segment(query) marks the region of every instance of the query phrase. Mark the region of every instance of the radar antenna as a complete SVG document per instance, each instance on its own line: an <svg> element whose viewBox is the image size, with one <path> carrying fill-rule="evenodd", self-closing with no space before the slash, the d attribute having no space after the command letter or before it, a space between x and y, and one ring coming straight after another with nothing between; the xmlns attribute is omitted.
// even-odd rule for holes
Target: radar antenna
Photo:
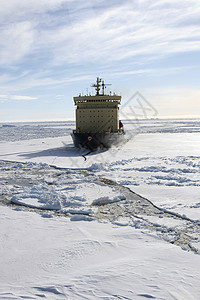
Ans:
<svg viewBox="0 0 200 300"><path fill-rule="evenodd" d="M105 90L106 86L110 85L112 84L105 84L103 80L102 79L102 78L97 77L96 84L92 84L91 86L95 88L96 92L96 95L100 95L100 89L102 88L102 93L101 95L104 95Z"/></svg>
<svg viewBox="0 0 200 300"><path fill-rule="evenodd" d="M103 80L102 81L102 93L104 96L104 93L106 86L111 85L113 84L105 84Z"/></svg>

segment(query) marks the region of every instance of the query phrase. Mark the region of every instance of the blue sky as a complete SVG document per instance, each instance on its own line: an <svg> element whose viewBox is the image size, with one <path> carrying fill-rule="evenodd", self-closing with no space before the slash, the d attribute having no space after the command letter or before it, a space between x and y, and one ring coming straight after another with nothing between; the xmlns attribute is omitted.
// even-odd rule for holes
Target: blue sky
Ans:
<svg viewBox="0 0 200 300"><path fill-rule="evenodd" d="M0 0L0 122L48 120L66 120L74 118L73 96L92 91L91 85L97 76L112 84L112 90L122 95L125 104L138 90L157 111L157 117L200 117L200 0L105 0L36 0L32 1L24 0Z"/></svg>

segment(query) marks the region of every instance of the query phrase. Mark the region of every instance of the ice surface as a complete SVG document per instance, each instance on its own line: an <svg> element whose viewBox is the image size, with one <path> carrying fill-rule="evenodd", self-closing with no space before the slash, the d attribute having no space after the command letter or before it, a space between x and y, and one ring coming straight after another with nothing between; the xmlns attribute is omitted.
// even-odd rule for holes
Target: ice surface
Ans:
<svg viewBox="0 0 200 300"><path fill-rule="evenodd" d="M138 122L131 120L124 121L127 133L132 138L121 147L114 147L106 151L98 151L86 156L86 161L83 156L87 151L74 148L69 134L74 124L70 122L28 123L0 124L0 195L2 204L0 208L0 264L1 268L0 279L0 299L44 298L53 299L199 299L200 264L199 255L194 253L200 251L200 239L199 235L200 211L200 120L145 120ZM113 182L126 187L154 203L142 201L136 194L130 195L127 190L117 189ZM21 205L8 207L10 200ZM165 214L156 207L172 213ZM38 208L29 210L23 206ZM185 247L188 242L190 247Z"/></svg>
<svg viewBox="0 0 200 300"><path fill-rule="evenodd" d="M7 207L1 207L0 214L1 236L1 253L0 262L1 266L0 281L0 299L6 299L39 298L54 299L143 299L149 298L160 299L198 299L200 271L199 264L199 256L183 250L151 235L147 230L133 229L133 227L107 223L89 222L78 216L74 216L72 220L62 217L47 218L30 212L13 210Z"/></svg>

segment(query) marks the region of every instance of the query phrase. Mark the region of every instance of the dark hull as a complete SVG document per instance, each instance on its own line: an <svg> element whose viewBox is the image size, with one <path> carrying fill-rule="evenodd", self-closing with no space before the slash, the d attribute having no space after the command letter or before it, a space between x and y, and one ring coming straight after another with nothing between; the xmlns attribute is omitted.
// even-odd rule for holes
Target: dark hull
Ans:
<svg viewBox="0 0 200 300"><path fill-rule="evenodd" d="M115 133L76 133L76 132L71 134L75 147L79 147L79 148L83 147L91 150L92 151L93 151L100 147L101 148L109 148L114 145L117 145L124 142L125 139L124 134L119 132Z"/></svg>

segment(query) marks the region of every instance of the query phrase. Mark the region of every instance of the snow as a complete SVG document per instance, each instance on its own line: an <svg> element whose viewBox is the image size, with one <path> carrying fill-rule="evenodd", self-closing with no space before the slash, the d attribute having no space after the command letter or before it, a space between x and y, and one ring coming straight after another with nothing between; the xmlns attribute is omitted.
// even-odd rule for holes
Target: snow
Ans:
<svg viewBox="0 0 200 300"><path fill-rule="evenodd" d="M0 264L1 268L0 279L0 299L151 299L199 299L200 262L199 258L200 248L199 226L200 221L200 119L189 120L144 120L140 121L128 120L124 121L129 141L120 147L113 147L107 151L99 150L83 157L89 151L74 148L70 135L74 122L18 123L0 124L0 196L1 200L0 213Z"/></svg>
<svg viewBox="0 0 200 300"><path fill-rule="evenodd" d="M159 239L147 231L135 230L130 226L122 227L108 223L90 222L83 221L75 222L63 217L59 217L47 219L39 215L24 211L16 211L6 207L1 208L1 246L3 261L1 259L1 280L0 295L1 299L39 298L56 299L141 299L149 298L160 299L198 299L199 286L198 281L200 275L199 264L199 256L192 254Z"/></svg>

